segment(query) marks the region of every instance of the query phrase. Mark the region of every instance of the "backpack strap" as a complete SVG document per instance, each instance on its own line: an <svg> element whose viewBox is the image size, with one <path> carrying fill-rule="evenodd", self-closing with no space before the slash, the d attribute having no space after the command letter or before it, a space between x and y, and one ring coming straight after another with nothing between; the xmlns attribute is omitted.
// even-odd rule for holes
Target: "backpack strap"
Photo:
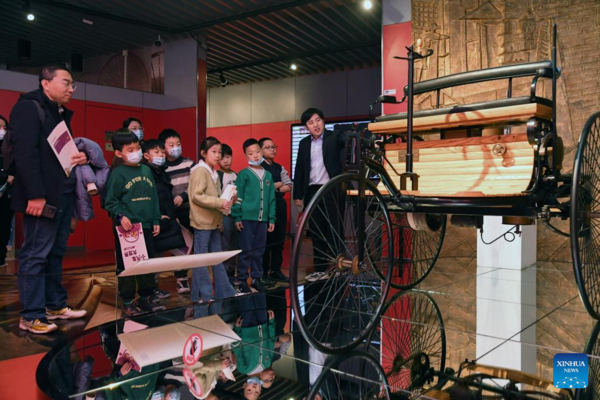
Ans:
<svg viewBox="0 0 600 400"><path fill-rule="evenodd" d="M39 101L32 99L31 101L33 102L37 109L40 122L43 126L45 119L45 113Z"/></svg>

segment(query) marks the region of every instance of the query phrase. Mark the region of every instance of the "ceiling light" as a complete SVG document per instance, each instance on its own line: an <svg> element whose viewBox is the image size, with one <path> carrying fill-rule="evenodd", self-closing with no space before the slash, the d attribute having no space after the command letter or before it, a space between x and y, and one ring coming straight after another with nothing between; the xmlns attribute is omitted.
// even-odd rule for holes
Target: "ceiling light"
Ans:
<svg viewBox="0 0 600 400"><path fill-rule="evenodd" d="M91 20L83 18L82 21L84 23L89 25L93 25L95 23Z"/></svg>
<svg viewBox="0 0 600 400"><path fill-rule="evenodd" d="M227 79L225 78L223 72L221 72L219 76L219 77L221 84L222 87L225 87L228 83Z"/></svg>
<svg viewBox="0 0 600 400"><path fill-rule="evenodd" d="M295 71L296 69L297 71L297 65L295 63L291 63L290 68L290 69Z"/></svg>
<svg viewBox="0 0 600 400"><path fill-rule="evenodd" d="M371 9L373 4L372 5L372 1L366 0L362 2L363 7L367 10L370 10Z"/></svg>
<svg viewBox="0 0 600 400"><path fill-rule="evenodd" d="M28 13L27 16L27 20L32 21L36 18L35 17L33 13Z"/></svg>

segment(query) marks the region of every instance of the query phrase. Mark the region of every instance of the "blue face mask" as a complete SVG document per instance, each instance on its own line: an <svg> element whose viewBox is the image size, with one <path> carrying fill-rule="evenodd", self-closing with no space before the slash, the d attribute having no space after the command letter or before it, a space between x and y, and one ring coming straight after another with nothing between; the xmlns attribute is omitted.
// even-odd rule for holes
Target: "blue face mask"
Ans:
<svg viewBox="0 0 600 400"><path fill-rule="evenodd" d="M255 384L262 385L262 381L257 377L251 377L247 379L247 383L250 384Z"/></svg>
<svg viewBox="0 0 600 400"><path fill-rule="evenodd" d="M182 153L182 149L181 146L174 146L176 147L172 147L169 151L169 155L174 158L178 158L180 157Z"/></svg>
<svg viewBox="0 0 600 400"><path fill-rule="evenodd" d="M139 129L131 131L135 134L139 141L142 141L144 136L144 134L143 130Z"/></svg>
<svg viewBox="0 0 600 400"><path fill-rule="evenodd" d="M261 157L260 160L256 161L248 160L249 165L254 166L259 166L263 163L264 159L261 155Z"/></svg>
<svg viewBox="0 0 600 400"><path fill-rule="evenodd" d="M161 166L165 164L165 157L153 157L152 160L152 162L154 165Z"/></svg>
<svg viewBox="0 0 600 400"><path fill-rule="evenodd" d="M139 164L141 161L143 157L143 154L141 150L137 150L139 151L131 153L127 155L126 156L126 161L132 164Z"/></svg>

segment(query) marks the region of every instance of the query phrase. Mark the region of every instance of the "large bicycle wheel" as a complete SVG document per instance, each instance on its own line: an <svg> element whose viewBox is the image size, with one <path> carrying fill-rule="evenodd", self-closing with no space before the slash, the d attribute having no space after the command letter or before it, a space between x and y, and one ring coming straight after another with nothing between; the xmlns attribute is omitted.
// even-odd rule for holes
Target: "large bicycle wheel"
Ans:
<svg viewBox="0 0 600 400"><path fill-rule="evenodd" d="M600 225L599 221L600 215L600 112L591 116L585 124L579 143L573 171L573 180L571 196L570 221L570 233L573 265L575 276L581 299L588 313L595 319L600 319Z"/></svg>
<svg viewBox="0 0 600 400"><path fill-rule="evenodd" d="M379 328L374 330L367 341L368 347L377 351L389 385L391 392L407 392L420 393L435 386L436 382L433 375L437 372L445 372L446 339L442 316L436 303L430 295L420 291L410 290L396 293L387 303L383 312Z"/></svg>
<svg viewBox="0 0 600 400"><path fill-rule="evenodd" d="M322 371L311 390L307 399L312 400L318 399L321 400L336 399L340 400L351 399L371 400L378 399L390 399L390 392L385 375L379 363L372 355L367 353L354 351L344 355L333 358L324 366ZM356 373L360 370L360 374Z"/></svg>
<svg viewBox="0 0 600 400"><path fill-rule="evenodd" d="M588 366L589 370L588 375L589 379L587 389L577 389L575 399L578 400L596 400L600 399L600 322L597 322L591 332L584 349L583 353L588 354L589 364Z"/></svg>
<svg viewBox="0 0 600 400"><path fill-rule="evenodd" d="M392 232L389 214L383 198L371 182L363 180L365 187L363 195L359 196L359 186L361 179L358 175L344 174L333 179L318 191L303 214L294 242L290 272L290 290L292 307L301 332L310 345L323 353L338 354L360 345L377 322L389 288L394 251L391 239Z"/></svg>
<svg viewBox="0 0 600 400"><path fill-rule="evenodd" d="M440 254L446 229L447 216L439 214L427 214L391 212L391 216L395 254L394 259L394 268L392 274L391 286L396 289L401 290L411 289L423 281L433 268Z"/></svg>

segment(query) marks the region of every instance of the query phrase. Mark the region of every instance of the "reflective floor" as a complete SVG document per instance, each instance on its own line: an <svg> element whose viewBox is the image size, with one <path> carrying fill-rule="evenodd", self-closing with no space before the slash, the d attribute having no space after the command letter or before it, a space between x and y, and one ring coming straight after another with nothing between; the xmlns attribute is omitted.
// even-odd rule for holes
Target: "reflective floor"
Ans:
<svg viewBox="0 0 600 400"><path fill-rule="evenodd" d="M304 399L436 398L441 399L513 398L574 398L579 394L598 399L600 391L600 327L584 310L575 287L570 262L541 262L524 269L478 267L475 257L440 257L432 271L416 289L409 291L390 290L377 325L355 348L336 355L327 354L306 340L294 318L288 286L280 283L261 293L254 293L205 304L191 304L189 293L177 294L175 278L171 272L159 276L159 286L170 292L170 297L161 301L166 310L123 319L115 288L116 280L111 266L65 271L64 279L71 305L89 310L85 320L59 321L59 331L44 337L18 330L18 297L14 273L4 270L1 282L1 301L0 360L9 360L33 354L47 353L38 367L37 382L46 395L56 398L134 399L177 399L207 398L230 399ZM347 301L336 309L336 317L316 324L319 341L338 349L357 339L356 326L362 326L366 315ZM577 394L576 389L557 389L552 386L552 362L555 354L587 352L590 363L590 384L586 392ZM299 276L300 307L306 307L310 296L319 296L319 282L308 282ZM360 294L375 292L371 301L381 292L381 283L372 283L367 291L364 280Z"/></svg>

